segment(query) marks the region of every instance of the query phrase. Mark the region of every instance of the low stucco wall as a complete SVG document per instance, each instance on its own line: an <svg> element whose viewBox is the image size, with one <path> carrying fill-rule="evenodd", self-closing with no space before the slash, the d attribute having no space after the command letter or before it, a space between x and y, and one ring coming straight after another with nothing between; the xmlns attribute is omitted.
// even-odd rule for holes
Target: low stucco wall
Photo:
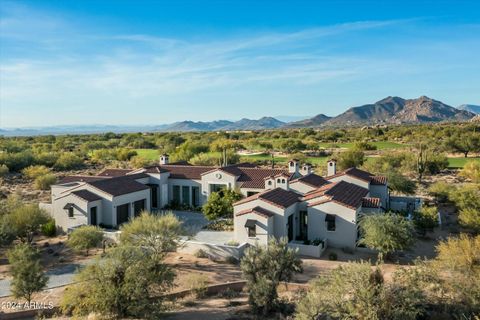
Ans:
<svg viewBox="0 0 480 320"><path fill-rule="evenodd" d="M323 239L323 242L316 246L314 245L308 245L299 243L291 242L287 245L291 248L297 250L297 254L304 256L307 256L316 258L320 258L323 253L327 247L327 239Z"/></svg>
<svg viewBox="0 0 480 320"><path fill-rule="evenodd" d="M176 252L184 253L193 254L200 250L206 251L205 252L214 259L222 260L230 257L234 257L238 260L240 260L244 253L245 249L249 246L247 243L243 243L238 246L234 246L214 244L188 240L181 242L181 243Z"/></svg>
<svg viewBox="0 0 480 320"><path fill-rule="evenodd" d="M390 199L390 209L396 211L402 211L412 213L412 212L420 209L422 205L422 200L421 198L413 197L409 197L391 196Z"/></svg>

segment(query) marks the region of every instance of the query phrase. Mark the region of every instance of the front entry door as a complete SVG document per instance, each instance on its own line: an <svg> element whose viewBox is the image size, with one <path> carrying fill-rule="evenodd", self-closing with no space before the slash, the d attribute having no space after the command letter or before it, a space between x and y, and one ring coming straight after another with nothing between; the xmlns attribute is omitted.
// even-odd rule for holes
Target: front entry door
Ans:
<svg viewBox="0 0 480 320"><path fill-rule="evenodd" d="M129 221L129 211L130 204L128 203L123 205L117 206L117 226L119 226L124 223Z"/></svg>
<svg viewBox="0 0 480 320"><path fill-rule="evenodd" d="M97 207L92 207L90 210L90 224L93 225L97 225Z"/></svg>
<svg viewBox="0 0 480 320"><path fill-rule="evenodd" d="M289 242L293 240L293 214L288 217L288 240Z"/></svg>

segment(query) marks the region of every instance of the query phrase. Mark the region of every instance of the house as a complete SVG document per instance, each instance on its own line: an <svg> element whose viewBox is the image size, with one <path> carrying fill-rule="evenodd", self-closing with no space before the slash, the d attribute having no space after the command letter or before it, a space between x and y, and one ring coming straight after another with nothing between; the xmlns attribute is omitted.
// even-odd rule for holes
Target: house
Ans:
<svg viewBox="0 0 480 320"><path fill-rule="evenodd" d="M134 170L126 169L107 169L94 176L67 176L51 187L51 203L48 207L59 228L66 230L81 225L99 225L111 228L116 228L138 215L143 210L157 210L173 204L194 208L202 206L207 200L211 193L227 188L237 190L245 197L234 205L234 236L236 241L251 243L266 243L269 237L286 237L291 241L300 241L320 239L328 239L329 245L341 247L356 247L358 221L362 214L381 211L388 206L389 199L386 179L355 168L337 172L335 159L328 162L328 174L325 178L315 174L309 164L300 165L299 161L295 159L289 161L287 169L271 168L262 168L250 163L243 163L219 167L209 166L194 166L185 162L177 163L169 163L169 157L165 154L160 157L159 164Z"/></svg>
<svg viewBox="0 0 480 320"><path fill-rule="evenodd" d="M136 216L144 209L151 210L161 209L173 204L191 208L201 207L206 201L211 193L225 188L236 189L246 197L259 193L268 188L287 187L287 181L300 178L311 173L311 166L300 168L298 160L291 160L288 170L273 168L261 168L251 163L243 163L221 167L209 166L194 166L185 162L169 163L169 156L165 154L160 157L159 164L134 170L126 169L107 169L94 176L67 176L51 187L51 203L41 205L50 211L60 229L67 230L76 226L92 224L113 228L117 228L123 223Z"/></svg>
<svg viewBox="0 0 480 320"><path fill-rule="evenodd" d="M267 188L262 192L243 199L234 204L234 220L235 240L252 244L266 244L270 237L285 237L290 241L306 242L316 240L327 240L329 245L333 247L353 249L357 246L359 221L364 214L382 212L388 205L388 192L387 181L385 177L375 176L360 169L352 168L340 172L336 172L336 160L331 160L327 162L328 174L325 178L311 173L295 178L286 180L286 185L281 185L274 188Z"/></svg>

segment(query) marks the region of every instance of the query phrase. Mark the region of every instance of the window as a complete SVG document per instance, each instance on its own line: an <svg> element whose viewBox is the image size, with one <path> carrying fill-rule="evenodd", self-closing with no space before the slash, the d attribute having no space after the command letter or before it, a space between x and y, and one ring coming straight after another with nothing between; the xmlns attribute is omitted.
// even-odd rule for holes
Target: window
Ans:
<svg viewBox="0 0 480 320"><path fill-rule="evenodd" d="M253 195L258 194L258 192L250 191L247 192L247 197L249 197Z"/></svg>
<svg viewBox="0 0 480 320"><path fill-rule="evenodd" d="M74 216L74 209L73 207L69 207L68 210L68 216L71 218L75 217Z"/></svg>
<svg viewBox="0 0 480 320"><path fill-rule="evenodd" d="M146 199L144 199L136 201L133 203L134 207L134 217L138 217L143 210L145 210L145 207Z"/></svg>
<svg viewBox="0 0 480 320"><path fill-rule="evenodd" d="M282 179L282 183L284 184L286 182L285 179Z"/></svg>
<svg viewBox="0 0 480 320"><path fill-rule="evenodd" d="M269 185L267 186L271 186L272 185L272 181L269 180L267 184Z"/></svg>
<svg viewBox="0 0 480 320"><path fill-rule="evenodd" d="M192 204L194 207L198 207L199 206L200 192L199 187L192 187Z"/></svg>
<svg viewBox="0 0 480 320"><path fill-rule="evenodd" d="M251 237L256 237L256 221L254 220L248 219L245 224L246 230L247 228L248 237L253 238Z"/></svg>
<svg viewBox="0 0 480 320"><path fill-rule="evenodd" d="M188 186L182 186L182 204L189 206L190 204L190 187Z"/></svg>
<svg viewBox="0 0 480 320"><path fill-rule="evenodd" d="M173 199L172 199L174 203L179 204L180 204L180 186L176 185L174 185L173 188Z"/></svg>
<svg viewBox="0 0 480 320"><path fill-rule="evenodd" d="M277 179L277 183L280 183L282 181L279 179Z"/></svg>
<svg viewBox="0 0 480 320"><path fill-rule="evenodd" d="M335 231L336 227L335 222L335 215L333 215L327 214L325 220L325 221L327 228L328 231Z"/></svg>

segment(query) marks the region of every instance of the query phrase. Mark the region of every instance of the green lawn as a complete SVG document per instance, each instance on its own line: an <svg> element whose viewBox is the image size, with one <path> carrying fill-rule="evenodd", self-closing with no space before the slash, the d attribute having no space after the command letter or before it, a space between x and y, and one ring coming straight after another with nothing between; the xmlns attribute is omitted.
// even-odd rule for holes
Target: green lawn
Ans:
<svg viewBox="0 0 480 320"><path fill-rule="evenodd" d="M475 161L480 162L480 157L474 158L467 158L461 157L463 158L448 158L449 166L449 168L463 168L467 161Z"/></svg>
<svg viewBox="0 0 480 320"><path fill-rule="evenodd" d="M151 161L158 160L159 158L160 153L159 150L155 149L134 149L137 153L137 155L141 157Z"/></svg>

